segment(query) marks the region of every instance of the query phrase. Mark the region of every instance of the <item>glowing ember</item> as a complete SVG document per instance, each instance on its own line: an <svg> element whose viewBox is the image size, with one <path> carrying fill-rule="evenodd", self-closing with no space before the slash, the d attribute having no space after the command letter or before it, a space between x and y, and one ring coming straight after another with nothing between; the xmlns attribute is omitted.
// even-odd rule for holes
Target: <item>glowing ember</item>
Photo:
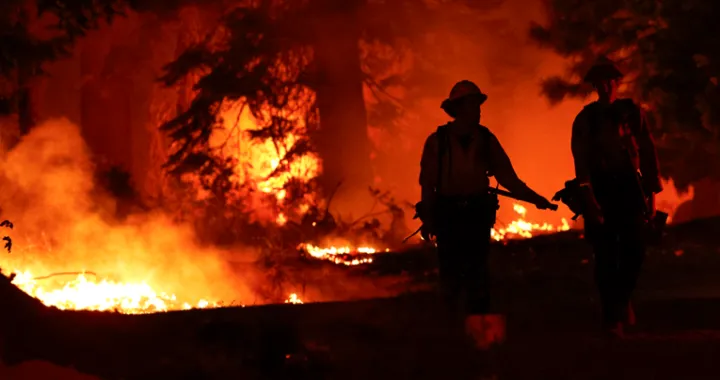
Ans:
<svg viewBox="0 0 720 380"><path fill-rule="evenodd" d="M287 219L283 213L279 213L276 219L276 223L281 226L286 224L287 223Z"/></svg>
<svg viewBox="0 0 720 380"><path fill-rule="evenodd" d="M530 238L538 234L566 231L570 229L568 221L563 217L561 220L562 225L556 226L546 223L539 224L526 221L525 219L527 211L526 208L519 204L514 204L513 207L514 211L520 215L519 219L513 221L504 228L493 228L491 232L492 239L499 241L507 239Z"/></svg>
<svg viewBox="0 0 720 380"><path fill-rule="evenodd" d="M369 256L382 251L371 247L360 247L354 248L347 246L338 247L334 246L323 248L309 244L301 244L298 248L315 258L331 261L336 264L340 264L349 266L353 266L363 264L372 263L372 258L367 256ZM384 252L389 252L389 249L385 249Z"/></svg>

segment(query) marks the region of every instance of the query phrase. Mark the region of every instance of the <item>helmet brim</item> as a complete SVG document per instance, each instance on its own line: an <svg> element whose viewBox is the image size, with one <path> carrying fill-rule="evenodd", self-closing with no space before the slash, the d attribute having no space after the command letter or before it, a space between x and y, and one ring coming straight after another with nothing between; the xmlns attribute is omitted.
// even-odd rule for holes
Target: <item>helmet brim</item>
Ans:
<svg viewBox="0 0 720 380"><path fill-rule="evenodd" d="M603 64L594 66L589 70L583 79L583 82L588 83L596 83L604 81L613 80L618 80L624 77L623 73L616 67L610 64Z"/></svg>
<svg viewBox="0 0 720 380"><path fill-rule="evenodd" d="M487 101L488 97L485 93L479 93L477 94L470 94L460 97L453 99L449 98L445 100L441 103L441 109L447 113L450 117L455 117L455 113L454 110L459 102L467 98L471 97L478 98L479 102L479 106L483 104Z"/></svg>

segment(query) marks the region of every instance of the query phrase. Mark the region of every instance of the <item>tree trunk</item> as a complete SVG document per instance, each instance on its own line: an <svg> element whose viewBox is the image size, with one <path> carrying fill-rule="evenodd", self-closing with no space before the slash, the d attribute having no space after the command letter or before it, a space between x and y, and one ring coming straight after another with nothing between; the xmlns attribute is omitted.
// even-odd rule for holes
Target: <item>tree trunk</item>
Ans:
<svg viewBox="0 0 720 380"><path fill-rule="evenodd" d="M132 113L131 100L134 83L127 73L131 64L129 54L133 53L130 44L125 41L127 37L119 30L108 29L88 37L83 41L81 56L81 70L85 80L81 90L81 114L83 135L94 156L100 172L117 166L128 172L131 166L131 148L132 139L130 126L132 122Z"/></svg>
<svg viewBox="0 0 720 380"><path fill-rule="evenodd" d="M20 61L18 65L17 78L18 100L17 98L18 128L19 136L15 143L19 142L21 138L29 133L36 123L36 111L34 101L32 84L34 65L30 62L24 61ZM37 22L34 16L34 9L30 3L24 6L20 16L22 21L29 27Z"/></svg>
<svg viewBox="0 0 720 380"><path fill-rule="evenodd" d="M331 190L342 180L342 193L362 191L367 194L366 190L373 182L373 173L371 163L371 147L367 126L367 116L363 93L363 73L361 69L359 46L360 31L355 16L355 9L344 2L344 9L333 9L335 2L330 2L322 9L322 15L314 23L316 30L316 38L314 49L318 75L315 89L320 116L320 132L313 138L323 163L323 172L320 184L327 190Z"/></svg>
<svg viewBox="0 0 720 380"><path fill-rule="evenodd" d="M22 66L19 71L18 82L18 124L20 137L27 135L34 126L36 121L35 117L36 113L32 91L30 72Z"/></svg>
<svg viewBox="0 0 720 380"><path fill-rule="evenodd" d="M99 166L105 168L107 160L99 146L97 142L102 141L102 118L98 117L98 113L103 113L100 109L101 87L98 73L107 49L99 49L102 45L101 36L96 34L86 37L81 43L80 52L80 68L82 81L82 85L80 91L80 115L81 131L84 139Z"/></svg>

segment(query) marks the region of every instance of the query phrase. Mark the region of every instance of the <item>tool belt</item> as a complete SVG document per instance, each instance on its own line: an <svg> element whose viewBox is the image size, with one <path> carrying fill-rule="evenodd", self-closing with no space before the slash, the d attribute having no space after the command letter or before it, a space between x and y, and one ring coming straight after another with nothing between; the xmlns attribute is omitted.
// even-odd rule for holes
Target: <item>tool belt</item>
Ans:
<svg viewBox="0 0 720 380"><path fill-rule="evenodd" d="M654 217L647 221L645 227L644 236L646 244L652 246L656 246L662 244L662 240L667 224L669 214L661 211L656 211Z"/></svg>
<svg viewBox="0 0 720 380"><path fill-rule="evenodd" d="M574 214L571 220L577 220L577 218L585 212L585 206L586 200L584 196L583 191L579 182L576 178L571 180L565 181L565 187L556 192L552 199L554 201L560 201L568 207Z"/></svg>
<svg viewBox="0 0 720 380"><path fill-rule="evenodd" d="M462 196L439 196L436 205L434 212L438 226L451 226L458 223L465 224L478 224L484 227L491 228L495 225L499 203L497 195L491 194L480 194L482 195Z"/></svg>

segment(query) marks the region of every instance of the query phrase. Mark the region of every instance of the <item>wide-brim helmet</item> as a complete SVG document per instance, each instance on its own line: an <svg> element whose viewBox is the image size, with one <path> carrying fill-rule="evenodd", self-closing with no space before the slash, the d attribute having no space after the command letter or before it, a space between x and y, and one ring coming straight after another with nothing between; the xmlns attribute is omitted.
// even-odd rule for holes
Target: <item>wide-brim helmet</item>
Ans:
<svg viewBox="0 0 720 380"><path fill-rule="evenodd" d="M608 80L617 80L623 78L624 75L613 62L606 58L600 58L590 69L582 80L586 83L595 83Z"/></svg>
<svg viewBox="0 0 720 380"><path fill-rule="evenodd" d="M446 113L452 117L455 117L455 112L454 110L459 101L468 97L476 97L481 105L488 99L487 95L483 93L477 85L471 81L467 80L463 80L454 85L451 90L448 98L441 103L441 107Z"/></svg>

